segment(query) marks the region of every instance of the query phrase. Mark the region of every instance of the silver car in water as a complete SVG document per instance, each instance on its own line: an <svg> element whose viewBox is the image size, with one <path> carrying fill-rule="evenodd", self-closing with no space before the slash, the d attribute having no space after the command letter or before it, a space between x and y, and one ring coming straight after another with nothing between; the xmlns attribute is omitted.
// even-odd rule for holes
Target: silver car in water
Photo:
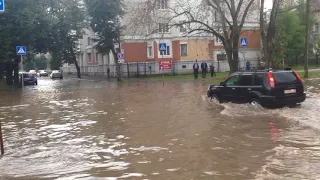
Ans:
<svg viewBox="0 0 320 180"><path fill-rule="evenodd" d="M58 78L63 79L63 76L61 71L59 70L53 70L51 74L50 73L50 78L53 79Z"/></svg>

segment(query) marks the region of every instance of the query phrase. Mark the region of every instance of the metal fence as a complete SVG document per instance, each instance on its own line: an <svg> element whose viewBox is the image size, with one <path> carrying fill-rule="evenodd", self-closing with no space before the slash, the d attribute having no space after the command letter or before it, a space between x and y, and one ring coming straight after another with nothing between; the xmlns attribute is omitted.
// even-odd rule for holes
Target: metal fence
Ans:
<svg viewBox="0 0 320 180"><path fill-rule="evenodd" d="M128 63L120 64L121 75L124 77L134 77L153 76L165 74L170 75L189 74L193 73L193 65L196 61L172 61L172 70L159 70L159 62L153 61L155 62L144 62ZM95 66L84 66L80 67L81 74L86 75L90 75L107 76L108 67L110 71L110 76L116 77L116 65L97 65ZM227 61L212 61L207 60L209 61L205 61L209 67L212 63L215 68L215 72L226 72L231 70ZM237 64L239 69L246 69L246 63L250 61L250 67L254 69L254 68L258 68L260 63L259 60L253 59L254 60L241 61ZM69 66L67 67L63 67L62 69L64 73L73 74L77 72L74 66ZM199 61L199 65L204 61Z"/></svg>

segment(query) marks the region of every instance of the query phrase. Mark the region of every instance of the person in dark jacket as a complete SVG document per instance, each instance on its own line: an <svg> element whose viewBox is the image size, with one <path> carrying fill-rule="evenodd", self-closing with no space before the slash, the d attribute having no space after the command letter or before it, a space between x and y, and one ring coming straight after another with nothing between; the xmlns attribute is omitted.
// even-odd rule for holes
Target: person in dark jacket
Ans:
<svg viewBox="0 0 320 180"><path fill-rule="evenodd" d="M198 77L199 69L199 65L197 61L196 59L196 61L193 65L194 74L194 78L197 79Z"/></svg>
<svg viewBox="0 0 320 180"><path fill-rule="evenodd" d="M216 78L215 69L215 65L214 67L213 62L210 66L210 69L211 77L215 76Z"/></svg>
<svg viewBox="0 0 320 180"><path fill-rule="evenodd" d="M109 80L110 78L110 68L108 66L107 71L107 76Z"/></svg>
<svg viewBox="0 0 320 180"><path fill-rule="evenodd" d="M207 63L203 61L201 64L202 73L202 77L205 78L206 77L207 69L208 68Z"/></svg>

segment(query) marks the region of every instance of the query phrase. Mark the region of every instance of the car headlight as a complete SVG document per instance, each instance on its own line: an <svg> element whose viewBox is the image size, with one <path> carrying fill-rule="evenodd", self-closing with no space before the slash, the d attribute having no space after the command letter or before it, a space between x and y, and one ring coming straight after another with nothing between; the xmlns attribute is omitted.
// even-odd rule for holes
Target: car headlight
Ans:
<svg viewBox="0 0 320 180"><path fill-rule="evenodd" d="M211 86L210 87L209 85L208 90L210 90Z"/></svg>

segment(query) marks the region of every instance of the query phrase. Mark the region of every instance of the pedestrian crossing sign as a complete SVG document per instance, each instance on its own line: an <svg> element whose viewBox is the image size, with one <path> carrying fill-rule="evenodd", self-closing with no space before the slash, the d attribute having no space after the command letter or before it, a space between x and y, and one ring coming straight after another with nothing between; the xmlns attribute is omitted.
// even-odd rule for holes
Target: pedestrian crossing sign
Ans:
<svg viewBox="0 0 320 180"><path fill-rule="evenodd" d="M166 43L159 43L159 51L167 51L167 47Z"/></svg>
<svg viewBox="0 0 320 180"><path fill-rule="evenodd" d="M17 55L26 55L26 46L16 46L16 51Z"/></svg>
<svg viewBox="0 0 320 180"><path fill-rule="evenodd" d="M242 47L246 47L247 45L247 38L241 38L240 41L240 46Z"/></svg>

